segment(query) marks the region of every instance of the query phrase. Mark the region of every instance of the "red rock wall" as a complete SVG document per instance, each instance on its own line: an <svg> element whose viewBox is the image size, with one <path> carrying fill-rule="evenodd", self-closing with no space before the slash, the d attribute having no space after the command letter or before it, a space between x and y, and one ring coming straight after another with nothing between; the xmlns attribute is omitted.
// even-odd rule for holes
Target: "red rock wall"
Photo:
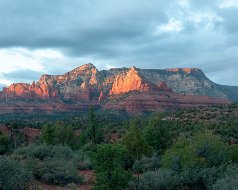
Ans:
<svg viewBox="0 0 238 190"><path fill-rule="evenodd" d="M0 94L0 99L8 101L0 101L0 114L11 113L42 113L65 112L72 112L86 110L90 106L100 106L105 109L110 109L125 110L129 112L142 111L155 111L180 108L180 107L229 103L229 101L213 98L204 97L179 94L174 93L171 88L169 88L165 82L160 82L165 78L160 78L156 80L151 80L149 71L145 71L144 72L144 76L142 70L132 67L130 70L125 68L99 72L97 70L92 64L87 64L63 75L43 75L37 83L33 82L32 84L21 83L13 84L3 90ZM187 74L198 72L203 72L198 69L183 68L185 69L176 68L174 69L167 69L165 73L170 72L177 72ZM68 100L73 100L74 102L63 103L65 99ZM122 95L127 92L126 96ZM148 72L148 77L145 73ZM29 99L35 101L28 101Z"/></svg>
<svg viewBox="0 0 238 190"><path fill-rule="evenodd" d="M64 93L64 98L66 99L70 99L76 101L86 101L86 102L90 101L91 93L89 89L80 89L77 91L73 91L68 93Z"/></svg>
<svg viewBox="0 0 238 190"><path fill-rule="evenodd" d="M148 92L144 92L142 93L138 92L134 92L125 98L121 100L120 98L117 99L115 98L108 102L104 105L104 109L109 110L124 110L127 112L133 113L147 111L163 111L174 110L180 108L191 107L211 105L220 105L229 104L229 101L220 99L212 98L204 96L199 96L187 95L177 94L173 92L164 92L154 91L150 91Z"/></svg>
<svg viewBox="0 0 238 190"><path fill-rule="evenodd" d="M110 95L128 93L126 92L135 91L148 91L153 88L152 87L149 83L147 83L140 77L138 72L135 67L132 67L128 72L118 75L115 79L113 83L112 89L110 91Z"/></svg>
<svg viewBox="0 0 238 190"><path fill-rule="evenodd" d="M53 87L46 84L36 85L34 82L31 86L31 84L23 83L15 83L17 84L13 84L8 87L4 88L2 93L1 96L1 97L6 98L19 98L17 97L25 98L29 99L42 98L46 99L51 98L55 99L58 98L58 93L57 89L54 89Z"/></svg>

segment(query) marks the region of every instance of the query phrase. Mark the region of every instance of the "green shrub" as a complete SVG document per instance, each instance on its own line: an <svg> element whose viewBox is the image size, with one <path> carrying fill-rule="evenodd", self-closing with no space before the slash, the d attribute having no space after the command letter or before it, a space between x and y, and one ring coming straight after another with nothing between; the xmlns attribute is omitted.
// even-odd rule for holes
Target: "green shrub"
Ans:
<svg viewBox="0 0 238 190"><path fill-rule="evenodd" d="M141 180L139 185L139 189L144 190L165 190L170 190L175 189L177 185L177 181L176 176L175 176L173 171L171 170L167 170L161 169L157 171L151 171L146 173L142 175Z"/></svg>
<svg viewBox="0 0 238 190"><path fill-rule="evenodd" d="M195 189L207 189L220 175L224 170L224 166L229 163L229 157L228 146L224 143L223 143L219 137L214 135L209 132L203 133L198 133L189 139L184 137L180 138L172 147L166 151L162 158L162 167L167 169L171 169L176 172L179 177L180 183L181 186L190 188Z"/></svg>
<svg viewBox="0 0 238 190"><path fill-rule="evenodd" d="M132 177L131 173L125 170L125 161L126 149L123 145L117 144L102 144L97 147L97 150L94 157L94 161L96 172L96 181L95 188L93 189L100 190L110 189L119 190L123 190L128 186L128 182L130 181Z"/></svg>
<svg viewBox="0 0 238 190"><path fill-rule="evenodd" d="M77 189L77 185L75 183L71 183L67 185L67 190L76 190Z"/></svg>
<svg viewBox="0 0 238 190"><path fill-rule="evenodd" d="M234 145L232 145L229 147L230 157L233 163L238 163L238 145L236 144Z"/></svg>
<svg viewBox="0 0 238 190"><path fill-rule="evenodd" d="M92 164L90 159L86 152L82 151L84 150L80 150L76 152L74 158L74 162L76 163L77 167L79 170L83 170L92 169Z"/></svg>
<svg viewBox="0 0 238 190"><path fill-rule="evenodd" d="M184 137L179 139L173 146L172 148L168 149L165 153L162 158L162 166L165 168L170 168L178 171L183 170L183 168L201 167L205 166L210 167L215 167L224 164L228 163L229 157L228 147L218 136L214 135L209 132L204 133L199 133L195 134L192 138L188 139Z"/></svg>
<svg viewBox="0 0 238 190"><path fill-rule="evenodd" d="M167 125L168 122L164 122L160 120L152 120L151 122L150 120L149 126L145 128L144 133L145 139L147 144L155 151L159 153L160 154L164 153L165 151L170 145L172 141L172 134L170 134L170 131L168 126Z"/></svg>
<svg viewBox="0 0 238 190"><path fill-rule="evenodd" d="M34 158L28 158L22 161L22 162L29 172L30 171L32 173L35 179L40 179L42 175L42 162L39 162L39 160Z"/></svg>
<svg viewBox="0 0 238 190"><path fill-rule="evenodd" d="M5 135L0 132L0 155L6 154L9 150L10 152L11 146L10 138L6 135Z"/></svg>
<svg viewBox="0 0 238 190"><path fill-rule="evenodd" d="M140 160L135 162L133 166L133 171L136 172L143 173L141 172L153 171L158 170L160 166L160 158L157 156L155 155L151 157L144 157Z"/></svg>
<svg viewBox="0 0 238 190"><path fill-rule="evenodd" d="M213 190L237 190L238 186L238 174L237 174L233 176L227 176L221 179L217 180L215 184L212 187Z"/></svg>
<svg viewBox="0 0 238 190"><path fill-rule="evenodd" d="M79 146L79 140L73 128L73 126L67 125L63 123L52 123L54 124L48 123L50 124L45 125L42 130L42 141L48 145L54 145L69 146L74 149L77 149Z"/></svg>
<svg viewBox="0 0 238 190"><path fill-rule="evenodd" d="M0 189L7 190L23 190L30 186L34 179L32 173L25 168L23 166L19 161L16 161L11 158L7 157L0 157Z"/></svg>
<svg viewBox="0 0 238 190"><path fill-rule="evenodd" d="M77 166L72 162L62 159L56 159L58 158L52 159L53 158L49 159L48 159L43 162L42 170L42 174L41 179L46 182L49 183L59 185L66 185L72 183L78 183L82 181L82 178L78 175Z"/></svg>
<svg viewBox="0 0 238 190"><path fill-rule="evenodd" d="M217 181L213 184L211 189L218 190L236 190L238 186L238 166L236 165L228 165L226 168L226 170L224 170Z"/></svg>
<svg viewBox="0 0 238 190"><path fill-rule="evenodd" d="M199 168L188 168L184 169L181 173L177 173L178 179L179 180L178 183L181 188L196 189L202 189L200 190L208 189L222 174L224 172L223 167L214 167L210 168L206 167L200 168L202 167L197 167Z"/></svg>
<svg viewBox="0 0 238 190"><path fill-rule="evenodd" d="M75 153L70 148L61 146L34 145L30 145L30 146L19 148L14 152L14 157L20 159L25 165L33 174L37 179L42 180L49 183L60 185L65 185L69 183L77 183L81 181L81 179L78 174L78 169L83 168L90 168L91 164L89 159L85 153L84 155L79 151Z"/></svg>
<svg viewBox="0 0 238 190"><path fill-rule="evenodd" d="M39 145L35 145L33 144L28 146L16 149L14 152L14 154L22 157L22 159L29 158L34 158L38 159L42 161L45 159L49 158L56 157L62 158L69 159L73 158L74 154L72 150L70 148L62 146L55 146Z"/></svg>
<svg viewBox="0 0 238 190"><path fill-rule="evenodd" d="M127 150L129 156L134 160L139 160L141 157L150 153L150 150L148 145L143 135L143 132L140 127L136 126L138 125L137 121L135 121L130 124L130 129L129 127L128 131L123 138L123 143Z"/></svg>

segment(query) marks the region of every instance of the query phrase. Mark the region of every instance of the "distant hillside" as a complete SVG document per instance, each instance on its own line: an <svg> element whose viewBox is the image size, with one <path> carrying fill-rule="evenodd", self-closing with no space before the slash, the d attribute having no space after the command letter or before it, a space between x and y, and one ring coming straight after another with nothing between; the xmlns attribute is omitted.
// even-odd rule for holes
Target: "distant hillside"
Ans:
<svg viewBox="0 0 238 190"><path fill-rule="evenodd" d="M218 85L208 79L200 69L192 68L156 69L140 69L135 67L129 68L119 68L99 71L93 64L86 64L62 75L43 75L38 81L31 84L23 83L15 83L3 89L0 93L0 114L15 113L53 113L74 112L85 111L90 107L94 107L104 110L118 110L131 113L157 111L162 111L175 110L179 108L213 105L228 104L233 101L238 101L238 87L233 87Z"/></svg>
<svg viewBox="0 0 238 190"><path fill-rule="evenodd" d="M235 104L210 106L198 107L183 109L177 111L172 113L170 113L163 119L166 120L170 120L183 122L190 123L201 123L216 124L220 124L224 123L237 121L238 115L238 105L237 103Z"/></svg>

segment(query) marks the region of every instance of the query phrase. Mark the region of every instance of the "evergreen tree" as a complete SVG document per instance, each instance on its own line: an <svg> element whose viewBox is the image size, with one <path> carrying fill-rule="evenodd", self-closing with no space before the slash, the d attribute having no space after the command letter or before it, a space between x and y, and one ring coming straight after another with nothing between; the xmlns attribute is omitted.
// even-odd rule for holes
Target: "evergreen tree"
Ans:
<svg viewBox="0 0 238 190"><path fill-rule="evenodd" d="M148 154L149 152L149 147L144 138L142 130L136 125L136 122L132 122L130 127L128 131L124 137L123 139L123 143L126 147L130 156L135 160L139 160L142 156Z"/></svg>
<svg viewBox="0 0 238 190"><path fill-rule="evenodd" d="M149 146L155 151L159 154L163 154L165 151L172 143L171 135L168 128L170 127L168 126L161 121L157 121L159 122L150 122L148 127L145 128L144 133L145 139Z"/></svg>
<svg viewBox="0 0 238 190"><path fill-rule="evenodd" d="M97 175L95 187L94 189L99 190L123 190L128 186L128 182L132 179L132 174L124 169L125 161L126 149L124 146L117 144L116 145L112 144L101 144L103 145L99 145L95 154L94 161L96 172L96 177Z"/></svg>
<svg viewBox="0 0 238 190"><path fill-rule="evenodd" d="M136 124L136 122L132 122L130 127L127 133L123 139L123 143L126 147L129 155L133 160L138 162L140 158L144 155L148 154L150 151L149 152L149 147L146 142L144 138L142 130ZM140 179L139 172L137 174L137 190L138 188Z"/></svg>
<svg viewBox="0 0 238 190"><path fill-rule="evenodd" d="M86 130L86 133L90 141L95 145L101 143L103 140L103 133L101 129L98 120L97 122L96 116L94 112L93 108L90 108L88 114L88 126Z"/></svg>
<svg viewBox="0 0 238 190"><path fill-rule="evenodd" d="M0 155L6 154L9 150L10 152L11 146L10 138L6 135L5 135L0 132Z"/></svg>

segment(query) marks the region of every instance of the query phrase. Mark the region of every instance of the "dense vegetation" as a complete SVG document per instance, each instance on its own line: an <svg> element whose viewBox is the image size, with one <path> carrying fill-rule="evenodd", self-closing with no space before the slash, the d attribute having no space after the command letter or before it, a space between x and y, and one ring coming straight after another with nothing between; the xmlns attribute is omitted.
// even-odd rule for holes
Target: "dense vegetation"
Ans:
<svg viewBox="0 0 238 190"><path fill-rule="evenodd" d="M210 189L222 190L227 189L237 189L238 183L238 135L237 121L235 114L231 111L232 118L223 116L221 120L215 120L214 117L196 120L200 112L198 108L178 112L171 114L153 114L148 117L126 119L126 118L113 120L113 118L99 115L91 109L86 116L75 120L59 121L53 121L41 123L33 127L41 129L41 135L31 141L21 132L22 127L31 126L32 122L21 125L20 121L8 122L7 124L11 129L11 134L0 133L0 189L40 189L43 184L57 185L71 189L77 189L82 184L88 184L87 179L83 178L82 171L89 170L95 172L95 179L92 188L98 190L135 190L154 190L193 189L197 190ZM232 110L236 109L237 105L233 105L228 108L210 107L205 109L219 111L219 109Z"/></svg>

